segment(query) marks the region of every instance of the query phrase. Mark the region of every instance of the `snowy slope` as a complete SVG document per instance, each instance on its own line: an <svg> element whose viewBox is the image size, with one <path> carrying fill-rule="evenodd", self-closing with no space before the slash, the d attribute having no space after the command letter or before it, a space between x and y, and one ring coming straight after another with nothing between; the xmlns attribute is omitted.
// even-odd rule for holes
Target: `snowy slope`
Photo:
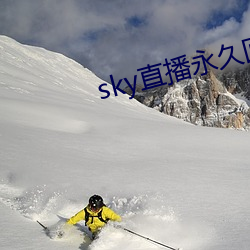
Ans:
<svg viewBox="0 0 250 250"><path fill-rule="evenodd" d="M149 250L163 248L145 240L109 226L103 230L98 240L91 244L84 235L80 227L73 227L62 240L51 240L42 232L42 228L35 222L37 219L52 227L59 219L57 215L68 218L85 206L90 195L96 193L102 195L107 205L123 216L122 225L141 234L173 247L181 247L185 250L210 250L215 249L226 250L249 250L250 186L250 159L249 152L250 136L248 132L197 127L159 113L142 105L125 95L102 100L98 87L103 81L77 63L61 55L39 48L22 45L2 35L0 41L0 191L1 230L0 249L81 249L100 250L109 249L134 250L138 249Z"/></svg>

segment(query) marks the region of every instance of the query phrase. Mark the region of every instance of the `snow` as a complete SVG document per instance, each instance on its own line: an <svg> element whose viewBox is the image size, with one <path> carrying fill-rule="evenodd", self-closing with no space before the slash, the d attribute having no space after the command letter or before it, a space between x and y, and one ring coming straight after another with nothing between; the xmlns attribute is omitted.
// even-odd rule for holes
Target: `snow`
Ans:
<svg viewBox="0 0 250 250"><path fill-rule="evenodd" d="M33 249L132 250L141 249L146 250L163 249L163 247L114 227L112 223L102 230L100 237L92 244L85 234L84 222L67 230L63 239L50 239L36 222L37 219L51 228L64 224L64 220L59 219L58 215L64 218L69 218L85 206L92 193L102 195L106 204L123 217L122 226L157 241L175 248L180 247L184 250L210 250L215 249L226 250L249 250L250 218L250 185L249 148L250 136L248 132L194 126L146 107L125 95L112 96L102 101L98 86L104 82L85 68L62 55L39 48L22 45L7 37L0 36L0 155L1 159L0 172L0 198L1 224L0 249Z"/></svg>
<svg viewBox="0 0 250 250"><path fill-rule="evenodd" d="M244 97L242 93L238 94L234 94L234 95L237 100L241 100L241 103L246 103L249 107L250 105L250 100L249 100L245 97Z"/></svg>

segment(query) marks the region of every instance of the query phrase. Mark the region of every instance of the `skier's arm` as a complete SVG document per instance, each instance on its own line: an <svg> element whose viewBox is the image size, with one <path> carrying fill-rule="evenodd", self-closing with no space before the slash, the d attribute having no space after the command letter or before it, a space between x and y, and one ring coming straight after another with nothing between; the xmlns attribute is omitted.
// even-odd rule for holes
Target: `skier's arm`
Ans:
<svg viewBox="0 0 250 250"><path fill-rule="evenodd" d="M73 225L80 221L80 220L84 220L85 216L85 212L86 211L82 210L80 211L69 219L67 222L67 224Z"/></svg>
<svg viewBox="0 0 250 250"><path fill-rule="evenodd" d="M113 221L117 221L120 222L122 220L121 216L117 214L112 210L106 207L105 208L105 216L108 220L109 219Z"/></svg>

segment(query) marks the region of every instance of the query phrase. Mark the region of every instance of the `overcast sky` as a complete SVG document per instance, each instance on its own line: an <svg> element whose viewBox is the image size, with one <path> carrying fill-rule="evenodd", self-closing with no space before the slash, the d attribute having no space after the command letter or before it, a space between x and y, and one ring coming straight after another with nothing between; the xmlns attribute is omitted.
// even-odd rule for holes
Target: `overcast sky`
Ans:
<svg viewBox="0 0 250 250"><path fill-rule="evenodd" d="M240 57L244 56L241 40L250 37L250 11L249 0L0 0L0 34L9 36L22 43L39 46L62 53L76 60L108 82L110 73L117 79L126 77L131 80L135 74L140 74L136 70L150 64L164 63L166 58L170 59L185 54L190 56L198 49L207 47L212 48L216 56L218 55L222 44L226 46L234 45L234 55Z"/></svg>

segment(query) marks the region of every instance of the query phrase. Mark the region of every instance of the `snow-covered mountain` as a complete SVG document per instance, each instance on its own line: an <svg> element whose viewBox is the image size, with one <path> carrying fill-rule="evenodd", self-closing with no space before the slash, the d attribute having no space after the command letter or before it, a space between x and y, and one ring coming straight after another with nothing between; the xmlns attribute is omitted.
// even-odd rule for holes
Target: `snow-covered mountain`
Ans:
<svg viewBox="0 0 250 250"><path fill-rule="evenodd" d="M249 149L250 136L248 132L194 126L149 108L134 100L129 100L128 96L110 97L104 101L100 97L98 87L103 81L82 66L62 55L39 48L22 45L8 37L0 36L0 198L1 224L0 249L70 249L111 250L162 249L162 247L109 225L104 229L97 240L91 244L83 234L84 223L67 231L64 238L51 240L43 232L41 227L36 223L37 219L51 227L60 220L57 215L67 218L79 211L87 204L89 196L96 193L102 195L106 204L122 216L124 227L173 247L181 247L185 250L210 250L214 249L227 250L248 250L250 245L249 232L250 205L249 196L250 192Z"/></svg>
<svg viewBox="0 0 250 250"><path fill-rule="evenodd" d="M232 68L219 74L218 73L218 78L224 83L229 92L235 95L239 95L241 99L242 98L246 98L245 99L249 106L250 104L250 64L247 64L245 67L241 68Z"/></svg>
<svg viewBox="0 0 250 250"><path fill-rule="evenodd" d="M196 125L199 125L213 127L249 130L250 126L250 109L247 103L249 102L246 98L242 98L243 95L234 96L233 94L228 91L230 87L228 83L226 86L223 82L219 81L213 72L209 70L207 75L203 76L198 76L192 79L176 82L171 86L165 85L161 87L155 88L145 91L140 91L139 88L135 96L136 99L147 106L155 109L167 115L173 116Z"/></svg>

